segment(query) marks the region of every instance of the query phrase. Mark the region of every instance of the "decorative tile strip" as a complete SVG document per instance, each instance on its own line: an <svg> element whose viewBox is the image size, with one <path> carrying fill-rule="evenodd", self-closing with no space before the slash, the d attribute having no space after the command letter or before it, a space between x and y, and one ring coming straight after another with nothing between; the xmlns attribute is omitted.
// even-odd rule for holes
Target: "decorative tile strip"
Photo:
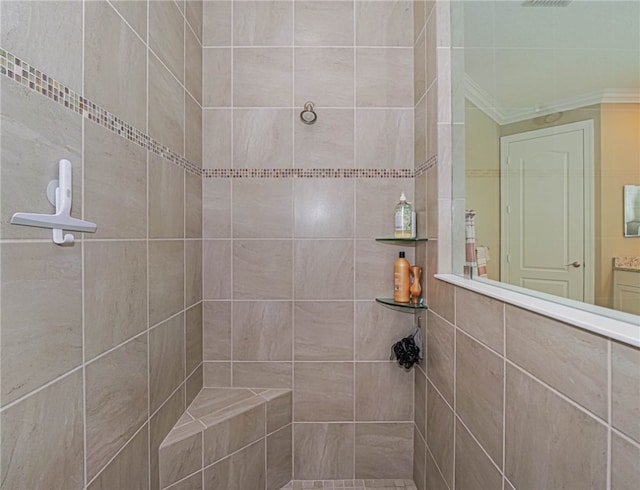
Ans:
<svg viewBox="0 0 640 490"><path fill-rule="evenodd" d="M230 178L234 179L251 178L356 178L383 178L387 179L404 178L414 178L414 171L411 169L252 169L203 169L202 174L204 178Z"/></svg>
<svg viewBox="0 0 640 490"><path fill-rule="evenodd" d="M418 176L427 171L431 168L437 165L438 159L438 155L436 154L431 157L425 162L418 166L415 170L415 172L414 176Z"/></svg>
<svg viewBox="0 0 640 490"><path fill-rule="evenodd" d="M0 48L0 74L42 95L72 111L119 135L143 148L151 151L162 158L173 163L191 173L198 176L202 176L202 170L199 166L180 155L118 117L38 70L14 55Z"/></svg>

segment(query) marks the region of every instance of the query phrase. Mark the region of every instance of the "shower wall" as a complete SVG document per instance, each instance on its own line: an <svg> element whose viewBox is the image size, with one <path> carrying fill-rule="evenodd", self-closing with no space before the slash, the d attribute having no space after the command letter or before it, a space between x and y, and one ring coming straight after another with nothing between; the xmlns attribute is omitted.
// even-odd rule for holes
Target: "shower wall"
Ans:
<svg viewBox="0 0 640 490"><path fill-rule="evenodd" d="M434 272L451 270L446 263L451 244L451 213L465 209L462 195L450 175L456 171L450 164L464 160L457 152L464 152L464 107L450 102L460 88L450 79L451 61L464 55L459 49L451 49L449 2L414 3L416 16L425 9L424 25L416 18L416 53L421 52L421 30L426 26L427 86L436 88L432 99L427 91L427 127L437 128L437 163L416 178L416 203L427 202L429 236L438 239L429 241L427 253L416 258L427 262L427 299L430 307L426 321L426 361L416 370L415 399L414 480L418 489L434 489L635 488L640 480L640 425L640 350L575 327L568 318L566 324L433 278ZM429 77L429 57L437 68L437 77ZM420 126L423 113L416 105L416 129ZM419 84L423 72L417 71L415 81ZM428 154L436 151L427 143ZM416 149L420 146L416 132Z"/></svg>
<svg viewBox="0 0 640 490"><path fill-rule="evenodd" d="M203 260L204 386L293 388L293 477L297 479L411 478L412 469L413 421L413 371L406 372L389 360L391 344L412 331L413 316L375 304L374 297L392 296L392 267L400 249L413 261L413 249L374 242L374 237L389 236L393 233L393 209L403 189L412 201L413 171L412 3L403 1L373 2L331 1L206 2L204 6L203 52ZM305 101L315 102L318 119L314 125L304 125L298 117Z"/></svg>
<svg viewBox="0 0 640 490"><path fill-rule="evenodd" d="M202 384L201 357L202 320L201 285L201 2L117 1L1 2L1 7L1 139L1 199L0 252L2 312L0 317L1 379L1 489L82 488L157 488L157 447ZM75 244L61 248L51 242L51 231L8 224L13 212L53 212L45 193L48 182L57 177L57 162L63 157L73 162L73 215L98 223L96 234L75 233Z"/></svg>

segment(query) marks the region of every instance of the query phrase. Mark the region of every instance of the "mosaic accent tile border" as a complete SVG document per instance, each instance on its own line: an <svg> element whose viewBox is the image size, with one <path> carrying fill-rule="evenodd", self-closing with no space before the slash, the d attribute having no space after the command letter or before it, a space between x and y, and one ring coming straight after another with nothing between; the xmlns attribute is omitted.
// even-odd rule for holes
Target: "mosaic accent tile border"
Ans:
<svg viewBox="0 0 640 490"><path fill-rule="evenodd" d="M412 178L426 171L437 163L437 155L415 169L353 169L349 168L317 169L203 169L180 154L175 152L148 135L81 95L9 52L0 47L0 74L86 118L149 151L195 175L207 178L323 178L352 178L379 179Z"/></svg>
<svg viewBox="0 0 640 490"><path fill-rule="evenodd" d="M388 178L410 178L414 177L414 171L410 169L202 169L203 178L304 178Z"/></svg>
<svg viewBox="0 0 640 490"><path fill-rule="evenodd" d="M424 173L436 165L437 165L438 161L438 155L436 154L420 165L415 169L414 176L418 176Z"/></svg>
<svg viewBox="0 0 640 490"><path fill-rule="evenodd" d="M12 54L0 48L0 75L15 81L23 86L40 94L76 113L119 135L143 148L151 151L162 158L173 163L191 173L198 176L203 175L200 167L162 144L103 108L74 91Z"/></svg>

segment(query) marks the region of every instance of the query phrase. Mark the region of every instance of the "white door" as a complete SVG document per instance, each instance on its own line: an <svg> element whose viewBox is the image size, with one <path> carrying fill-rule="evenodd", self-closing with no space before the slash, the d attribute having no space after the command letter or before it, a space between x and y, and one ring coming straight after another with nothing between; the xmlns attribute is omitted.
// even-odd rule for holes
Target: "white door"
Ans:
<svg viewBox="0 0 640 490"><path fill-rule="evenodd" d="M501 138L501 213L502 281L549 294L582 301L589 300L585 290L589 281L585 279L585 263L592 264L588 259L591 252L586 240L588 236L591 204L590 179L592 163L592 120L509 136Z"/></svg>

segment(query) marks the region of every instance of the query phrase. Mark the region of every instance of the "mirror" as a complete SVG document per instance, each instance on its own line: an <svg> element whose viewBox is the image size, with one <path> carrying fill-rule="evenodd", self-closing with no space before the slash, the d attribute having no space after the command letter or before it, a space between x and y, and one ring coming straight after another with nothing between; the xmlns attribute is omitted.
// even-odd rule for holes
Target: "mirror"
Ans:
<svg viewBox="0 0 640 490"><path fill-rule="evenodd" d="M636 237L640 238L640 186L636 185L624 185L624 231L625 237Z"/></svg>
<svg viewBox="0 0 640 490"><path fill-rule="evenodd" d="M463 0L452 2L452 35L453 121L464 121L464 130L457 133L454 123L454 143L464 140L465 192L466 208L475 210L475 243L486 262L486 279L548 295L556 300L601 306L600 313L620 317L613 309L613 257L640 257L640 241L629 238L640 224L638 188L640 181L640 3L636 0ZM622 198L626 184L634 197Z"/></svg>

